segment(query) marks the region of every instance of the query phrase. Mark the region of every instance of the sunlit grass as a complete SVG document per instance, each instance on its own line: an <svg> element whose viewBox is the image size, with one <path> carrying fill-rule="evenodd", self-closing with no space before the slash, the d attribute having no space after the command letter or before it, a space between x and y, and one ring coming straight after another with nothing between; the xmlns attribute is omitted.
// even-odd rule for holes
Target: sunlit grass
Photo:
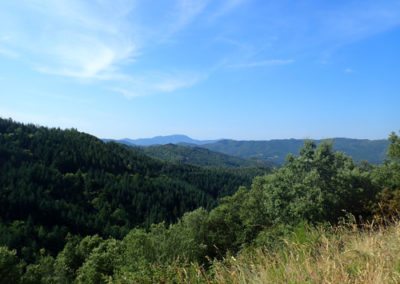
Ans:
<svg viewBox="0 0 400 284"><path fill-rule="evenodd" d="M389 226L379 226L372 224L362 226L350 225L345 225L328 228L309 228L305 226L295 231L290 237L285 239L285 245L273 253L263 249L246 250L236 256L228 256L221 260L215 260L208 269L180 259L169 265L155 265L151 267L152 272L148 278L139 278L129 274L123 277L109 281L115 283L134 283L138 281L144 283L230 283L234 284L249 283L365 283L400 283L400 222L394 222Z"/></svg>
<svg viewBox="0 0 400 284"><path fill-rule="evenodd" d="M286 241L286 248L273 254L260 250L244 253L235 258L231 257L219 262L214 263L214 269L213 282L218 283L400 283L400 223L396 222L393 226L375 228L372 224L361 228L353 227L336 227L329 230L321 229L314 229L307 232L305 237L300 238L294 234L293 238Z"/></svg>

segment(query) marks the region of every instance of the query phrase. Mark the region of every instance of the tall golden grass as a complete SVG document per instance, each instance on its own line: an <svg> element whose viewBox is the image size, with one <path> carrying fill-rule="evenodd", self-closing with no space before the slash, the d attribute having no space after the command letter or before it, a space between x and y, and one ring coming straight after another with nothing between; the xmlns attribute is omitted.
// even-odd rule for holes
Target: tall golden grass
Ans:
<svg viewBox="0 0 400 284"><path fill-rule="evenodd" d="M230 283L234 284L249 283L364 283L400 283L400 222L396 221L390 225L380 226L372 224L362 226L352 225L344 225L327 228L304 228L296 231L285 241L285 245L274 253L261 249L245 250L235 257L230 255L221 260L215 260L207 271L201 266L179 260L172 264L160 267L156 265L152 268L156 273L146 280L142 279L138 282L158 283ZM110 282L117 283L133 283L137 282L129 277Z"/></svg>
<svg viewBox="0 0 400 284"><path fill-rule="evenodd" d="M262 250L244 253L235 258L225 259L219 262L214 263L213 283L364 283L400 283L400 223L396 222L389 226L376 226L372 224L359 227L355 225L334 227L328 230L322 228L310 230L303 235L294 233L294 237L286 241L286 247L276 253L271 254Z"/></svg>

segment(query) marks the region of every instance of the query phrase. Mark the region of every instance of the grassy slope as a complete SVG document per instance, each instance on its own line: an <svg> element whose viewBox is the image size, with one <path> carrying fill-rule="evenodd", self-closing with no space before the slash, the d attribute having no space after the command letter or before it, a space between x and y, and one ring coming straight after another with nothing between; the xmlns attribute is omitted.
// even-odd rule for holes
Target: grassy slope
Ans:
<svg viewBox="0 0 400 284"><path fill-rule="evenodd" d="M244 251L236 257L230 256L225 258L221 261L215 261L206 274L204 268L191 263L186 265L179 261L166 267L157 267L163 271L155 281L175 281L182 283L315 283L400 283L400 223L397 222L388 227L371 228L373 226L365 226L361 229L354 226L337 227L326 229L321 228L313 229L301 228L288 239L284 239L285 246L273 253L260 249Z"/></svg>
<svg viewBox="0 0 400 284"><path fill-rule="evenodd" d="M216 283L355 283L400 283L400 224L398 223L392 227L375 231L368 227L361 230L355 228L336 228L334 233L320 229L311 231L304 235L294 235L293 239L287 241L287 248L275 254L269 254L260 250L239 256L236 260L231 258L215 265L216 273L214 277Z"/></svg>

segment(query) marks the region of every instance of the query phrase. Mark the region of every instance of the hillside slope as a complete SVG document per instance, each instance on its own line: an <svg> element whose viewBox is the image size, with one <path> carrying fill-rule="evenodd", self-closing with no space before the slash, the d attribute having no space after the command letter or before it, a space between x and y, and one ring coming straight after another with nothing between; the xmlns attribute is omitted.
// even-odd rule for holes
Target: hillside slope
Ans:
<svg viewBox="0 0 400 284"><path fill-rule="evenodd" d="M261 159L279 164L283 164L288 153L297 154L304 141L300 139L283 139L281 140L257 141L246 141L224 140L209 144L201 145L201 147L214 151L246 159L253 158ZM370 163L375 164L381 164L386 155L389 144L388 140L374 140L360 139L338 138L334 138L332 139L326 139L330 141L333 140L333 149L339 151L343 152L352 157L357 162L362 160L366 160ZM316 144L320 144L323 140L315 140Z"/></svg>
<svg viewBox="0 0 400 284"><path fill-rule="evenodd" d="M232 156L210 150L205 148L184 146L172 144L166 144L168 145L141 147L137 147L138 150L152 157L166 161L182 164L189 164L201 166L228 167L239 167L262 166L272 166L272 163L266 161L261 159L257 159L250 160Z"/></svg>
<svg viewBox="0 0 400 284"><path fill-rule="evenodd" d="M115 143L105 143L96 137L73 130L52 129L17 123L10 120L0 119L0 245L4 244L11 248L45 248L52 252L56 252L63 247L67 233L84 235L97 234L121 238L136 225L145 226L164 221L168 223L173 222L185 212L201 207L210 209L216 206L218 198L235 192L240 185L250 185L254 175L262 174L262 171L235 172L226 170L206 169L194 166L173 164L153 159L128 147ZM25 249L26 257L32 256L33 252Z"/></svg>

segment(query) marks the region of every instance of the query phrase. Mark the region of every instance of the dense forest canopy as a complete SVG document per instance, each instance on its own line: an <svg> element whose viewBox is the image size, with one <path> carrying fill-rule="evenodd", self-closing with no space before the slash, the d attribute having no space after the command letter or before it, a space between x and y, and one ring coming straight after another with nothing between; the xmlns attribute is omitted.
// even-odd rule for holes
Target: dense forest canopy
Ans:
<svg viewBox="0 0 400 284"><path fill-rule="evenodd" d="M246 141L222 140L209 144L201 145L201 147L214 151L246 159L254 158L272 162L278 165L282 165L285 161L287 155L291 153L296 155L303 144L303 140L299 139L277 139L279 140L259 141ZM357 162L365 160L373 164L380 164L386 156L387 151L390 143L386 140L348 139L350 138L331 138L333 139L321 140L314 140L317 146L325 141L329 141L333 142L333 150L343 152L350 156Z"/></svg>
<svg viewBox="0 0 400 284"><path fill-rule="evenodd" d="M153 138L132 140L128 139L116 140L104 139L104 141L112 141L131 146L148 146L146 147L138 147L146 151L149 156L162 159L162 160L184 162L201 165L209 163L215 165L222 162L226 165L232 162L234 166L244 163L231 159L234 157L243 159L252 164L256 163L261 164L266 163L267 165L280 166L284 163L287 155L292 154L296 155L303 144L303 139L283 139L244 141L225 139L214 141L208 141L192 140L197 143L184 142L190 137L183 136L187 139L180 139L179 136L172 136L173 140L166 136L161 141L158 137ZM313 140L317 145L325 141L329 142L333 142L333 150L343 152L350 156L357 162L365 160L372 164L381 164L386 157L390 141L383 139L377 140L342 138L330 138L332 139ZM230 158L216 155L215 153L225 154L232 157ZM205 152L199 148L209 149L211 153ZM144 139L146 143L140 143ZM159 143L163 141L169 143ZM193 147L195 150L189 150Z"/></svg>
<svg viewBox="0 0 400 284"><path fill-rule="evenodd" d="M358 163L343 153L333 151L333 144L325 141L319 144L306 140L298 155L288 155L283 166L272 171L258 168L206 168L168 163L153 159L130 148L113 143L104 143L95 137L73 130L60 130L21 124L8 120L0 120L1 201L0 214L0 271L2 278L14 283L82 283L179 282L176 271L183 271L187 278L203 277L209 279L218 272L218 260L238 254L249 253L255 248L262 248L270 254L285 248L287 238L303 238L307 227L334 225L352 219L356 225L369 220L384 224L400 211L400 137L393 132L389 139L388 159L381 165L371 165L366 162Z"/></svg>
<svg viewBox="0 0 400 284"><path fill-rule="evenodd" d="M154 158L181 164L191 164L200 166L229 167L251 167L257 166L272 167L276 165L271 162L267 162L266 160L258 159L244 159L209 150L205 148L184 146L172 144L168 144L164 145L157 145L145 147L140 147L136 146L135 148Z"/></svg>
<svg viewBox="0 0 400 284"><path fill-rule="evenodd" d="M45 248L55 254L64 246L67 233L85 235L98 234L104 237L122 238L135 226L147 227L151 224L164 221L168 223L174 222L186 212L201 207L211 209L216 206L220 197L234 193L241 184L250 185L252 178L266 172L268 168L245 168L241 170L218 168L207 169L194 166L173 164L153 159L128 147L113 143L105 143L95 137L73 130L52 129L17 123L10 120L0 119L0 227L0 243L19 249L19 253L28 258L32 257L39 248Z"/></svg>

